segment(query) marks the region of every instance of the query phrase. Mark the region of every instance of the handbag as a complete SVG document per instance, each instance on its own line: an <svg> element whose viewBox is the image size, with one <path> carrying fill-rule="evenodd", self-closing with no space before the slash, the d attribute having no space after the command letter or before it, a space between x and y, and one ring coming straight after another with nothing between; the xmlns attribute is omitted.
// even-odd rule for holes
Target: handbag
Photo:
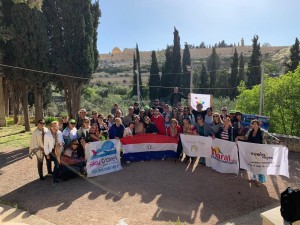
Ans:
<svg viewBox="0 0 300 225"><path fill-rule="evenodd" d="M300 220L300 190L298 189L293 189L289 187L286 190L281 193L281 205L280 212L281 210L281 215L285 221L289 222L291 224L296 221Z"/></svg>

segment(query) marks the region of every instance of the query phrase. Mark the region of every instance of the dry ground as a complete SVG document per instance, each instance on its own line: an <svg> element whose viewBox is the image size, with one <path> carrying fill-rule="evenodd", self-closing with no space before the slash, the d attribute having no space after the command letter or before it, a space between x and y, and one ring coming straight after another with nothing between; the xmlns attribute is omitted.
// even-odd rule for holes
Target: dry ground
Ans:
<svg viewBox="0 0 300 225"><path fill-rule="evenodd" d="M258 188L248 183L246 171L242 171L237 177L231 174L221 174L200 165L194 169L182 163L176 163L170 160L133 163L129 166L125 166L121 171L89 179L79 178L53 186L49 177L44 181L37 180L36 160L30 160L27 156L28 149L21 149L17 150L7 150L0 152L0 202L14 204L23 209L53 223L65 225L84 224L116 225L120 219L125 218L128 225L172 224L179 218L187 224L216 224L232 220L236 217L246 214L256 209L270 205L279 205L279 195L289 184L293 187L300 187L300 154L290 153L290 179L279 176L268 177L266 186Z"/></svg>

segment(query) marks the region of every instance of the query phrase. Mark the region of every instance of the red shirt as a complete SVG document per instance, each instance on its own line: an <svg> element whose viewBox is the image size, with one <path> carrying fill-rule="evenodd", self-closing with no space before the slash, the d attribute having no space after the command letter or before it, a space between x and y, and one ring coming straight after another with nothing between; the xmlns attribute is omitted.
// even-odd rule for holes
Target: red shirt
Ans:
<svg viewBox="0 0 300 225"><path fill-rule="evenodd" d="M160 115L159 115L156 117L154 117L154 115L150 118L151 122L153 122L154 123L158 130L158 134L165 135L166 131L165 129L164 120L162 116Z"/></svg>
<svg viewBox="0 0 300 225"><path fill-rule="evenodd" d="M182 130L180 126L178 124L176 128L177 132L176 136L172 135L171 132L171 127L168 127L167 130L167 135L171 137L175 137L178 138L180 134L181 132L182 134Z"/></svg>

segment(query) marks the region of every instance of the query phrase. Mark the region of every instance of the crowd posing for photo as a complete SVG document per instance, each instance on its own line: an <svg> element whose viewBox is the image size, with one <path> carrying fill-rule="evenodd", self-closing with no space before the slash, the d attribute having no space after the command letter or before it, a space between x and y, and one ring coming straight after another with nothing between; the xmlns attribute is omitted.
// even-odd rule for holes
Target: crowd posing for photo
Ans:
<svg viewBox="0 0 300 225"><path fill-rule="evenodd" d="M222 107L220 113L215 111L210 107L204 110L202 104L198 104L194 110L191 105L182 107L179 100L172 108L167 104L160 104L160 99L155 99L152 107L141 108L139 102L134 102L133 106L129 106L126 110L120 108L118 104L114 104L109 115L106 116L93 110L89 118L85 109L81 109L76 120L70 119L64 114L59 121L53 121L50 125L49 131L45 126L45 122L43 119L39 120L37 129L33 132L29 150L31 155L35 154L37 158L37 167L40 180L44 180L43 169L43 162L46 158L47 169L48 175L52 175L53 179L53 184L57 184L61 180L68 180L79 175L82 176L86 175L85 165L86 161L85 156L85 145L90 142L103 141L110 139L119 139L126 137L148 133L169 136L178 139L177 158L180 163L183 156L182 145L180 139L180 134L208 136L234 142L238 140L261 144L272 143L278 143L279 141L264 130L260 128L260 122L254 119L249 126L245 126L242 122L242 114L239 110L229 114L226 107ZM255 173L249 182L254 182L257 186L261 186L265 181L265 176ZM195 163L195 158L185 157L185 162ZM205 158L201 158L199 162L205 166ZM52 170L51 161L55 164ZM127 160L126 164L131 164Z"/></svg>

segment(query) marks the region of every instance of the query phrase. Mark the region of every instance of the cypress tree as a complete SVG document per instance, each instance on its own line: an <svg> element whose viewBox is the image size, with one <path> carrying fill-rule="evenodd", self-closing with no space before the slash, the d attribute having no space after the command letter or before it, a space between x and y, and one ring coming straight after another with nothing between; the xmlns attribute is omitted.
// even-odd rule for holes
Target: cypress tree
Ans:
<svg viewBox="0 0 300 225"><path fill-rule="evenodd" d="M209 85L208 74L207 69L204 63L202 63L202 66L200 76L200 88L202 88L200 93L208 93L210 92L206 92L208 91L204 89L209 87Z"/></svg>
<svg viewBox="0 0 300 225"><path fill-rule="evenodd" d="M138 46L138 44L136 44L136 59L138 74L139 83L140 87L140 94L143 95L142 89L142 85L141 72L140 58L140 54Z"/></svg>
<svg viewBox="0 0 300 225"><path fill-rule="evenodd" d="M214 95L214 88L216 84L217 76L217 72L220 67L220 60L218 54L216 53L216 49L215 46L212 50L212 54L209 57L207 61L207 68L209 72L209 86L210 90L209 93L213 95Z"/></svg>
<svg viewBox="0 0 300 225"><path fill-rule="evenodd" d="M238 84L237 82L238 80L238 65L239 63L238 58L238 54L236 48L235 49L233 57L233 60L231 64L231 72L229 80L229 84L231 89L230 89L229 93L229 97L232 99L234 99L235 98L237 94L237 90L236 88Z"/></svg>
<svg viewBox="0 0 300 225"><path fill-rule="evenodd" d="M299 42L298 38L296 38L295 43L290 49L290 51L289 62L287 63L286 64L287 71L285 72L290 72L288 71L294 72L298 66L300 61L300 55Z"/></svg>
<svg viewBox="0 0 300 225"><path fill-rule="evenodd" d="M190 92L189 91L191 75L187 68L187 66L190 66L191 64L191 58L188 44L186 43L185 42L185 47L183 53L182 64L183 72L184 73L180 74L180 87L184 88L182 90L182 91L185 95Z"/></svg>
<svg viewBox="0 0 300 225"><path fill-rule="evenodd" d="M245 77L244 64L244 59L242 51L239 58L239 70L237 84L239 85L241 81L245 81Z"/></svg>
<svg viewBox="0 0 300 225"><path fill-rule="evenodd" d="M261 76L261 63L260 58L261 54L260 49L260 43L258 43L258 38L259 38L256 34L252 40L253 44L252 45L252 53L249 64L248 63L247 82L247 87L251 87L255 85L260 84Z"/></svg>
<svg viewBox="0 0 300 225"><path fill-rule="evenodd" d="M173 89L168 87L172 87L173 83L172 77L173 79L173 77L171 73L172 71L172 55L173 55L171 46L167 46L166 50L165 51L165 56L166 60L165 63L162 68L161 86L160 95L161 97L165 97L169 95Z"/></svg>
<svg viewBox="0 0 300 225"><path fill-rule="evenodd" d="M173 82L173 87L180 87L180 75L182 71L181 64L181 54L180 39L178 30L174 27L174 36L173 45L172 64ZM169 93L167 94L171 94L172 92L172 88Z"/></svg>
<svg viewBox="0 0 300 225"><path fill-rule="evenodd" d="M133 84L132 95L134 95L132 96L137 95L137 62L135 54L133 56Z"/></svg>
<svg viewBox="0 0 300 225"><path fill-rule="evenodd" d="M93 16L91 9L92 5L90 0L71 0L59 1L45 0L43 4L43 11L47 19L47 24L48 36L50 43L50 63L52 71L58 73L69 74L77 78L63 77L59 77L60 84L63 86L68 110L70 118L75 118L80 107L80 96L84 86L88 81L92 74L96 66L95 51L95 33L97 29L98 19L93 17L101 15L96 13Z"/></svg>
<svg viewBox="0 0 300 225"><path fill-rule="evenodd" d="M156 98L159 98L160 92L160 87L159 89L160 82L159 69L157 60L156 53L155 51L152 51L151 58L151 64L149 82L149 99L152 100Z"/></svg>

